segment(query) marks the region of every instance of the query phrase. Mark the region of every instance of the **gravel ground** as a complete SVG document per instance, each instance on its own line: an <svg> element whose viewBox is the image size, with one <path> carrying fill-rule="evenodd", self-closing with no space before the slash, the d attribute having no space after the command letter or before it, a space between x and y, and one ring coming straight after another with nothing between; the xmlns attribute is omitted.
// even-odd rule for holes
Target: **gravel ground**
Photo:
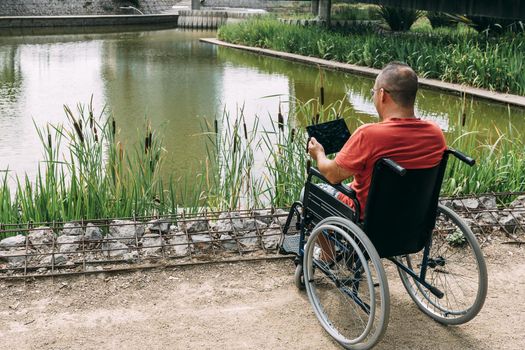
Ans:
<svg viewBox="0 0 525 350"><path fill-rule="evenodd" d="M0 325L1 349L283 349L341 349L323 330L315 317L305 293L296 290L293 281L294 264L290 259L244 263L215 264L118 274L109 274L41 279L27 282L0 281ZM391 293L391 313L389 327L377 349L525 349L525 247L494 242L484 249L489 271L489 291L485 305L480 314L468 324L455 327L447 327L434 322L419 311L403 288L391 263L385 261Z"/></svg>

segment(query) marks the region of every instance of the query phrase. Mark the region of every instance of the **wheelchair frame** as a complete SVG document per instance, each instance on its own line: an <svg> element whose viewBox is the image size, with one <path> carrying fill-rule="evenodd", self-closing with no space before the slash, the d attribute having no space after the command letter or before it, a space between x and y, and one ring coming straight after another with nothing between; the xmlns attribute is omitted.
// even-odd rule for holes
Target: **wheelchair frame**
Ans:
<svg viewBox="0 0 525 350"><path fill-rule="evenodd" d="M384 256L377 253L376 249L365 233L365 220L360 220L361 208L355 193L350 187L340 184L332 184L315 168L309 166L303 201L293 202L283 230L283 239L287 233L294 215L297 220L296 226L299 232L298 248L295 260L296 266L295 281L298 288L303 289L306 284L310 300L322 325L340 344L349 349L367 349L374 346L382 337L388 324L389 310L388 284L380 259L386 258L395 264L405 287L414 301L422 311L439 322L446 324L460 324L471 320L480 310L485 300L487 287L486 267L478 244L468 226L451 210L437 205L437 200L449 153L471 166L475 164L475 160L454 149L446 150L436 176L437 191L435 195L436 209L431 215L444 215L448 220L452 220L466 238L474 253L479 273L478 289L473 306L461 311L450 310L440 306L439 301L445 296L445 292L427 280L428 269L443 269L447 262L442 256L430 257L433 238L432 236L436 220L431 223L430 232L421 249L421 243L415 248L394 256ZM360 283L363 271L363 266L370 262L379 267L374 267L378 276L380 285L382 314L379 321L378 330L370 337L370 318L362 334L354 339L348 339L341 336L323 313L323 307L315 304L309 286L315 280L312 276L315 270L321 271L323 275L352 300L362 310L370 316L376 304L371 296L369 305L359 297ZM339 281L328 265L322 263L320 259L312 258L312 247L308 246L308 236L313 234L317 238L321 234L340 254L346 250L354 250L361 254L353 267L356 273L347 280ZM354 204L355 210L318 187L312 181L314 176L350 198ZM390 159L382 158L375 165L386 167L398 176L405 176L407 170ZM422 252L422 259L417 273L411 265L410 254L417 254ZM337 235L351 244L338 242ZM344 287L350 280L352 284L352 289ZM429 310L437 305L438 312ZM304 269L309 263L308 274ZM368 290L375 288L369 284Z"/></svg>

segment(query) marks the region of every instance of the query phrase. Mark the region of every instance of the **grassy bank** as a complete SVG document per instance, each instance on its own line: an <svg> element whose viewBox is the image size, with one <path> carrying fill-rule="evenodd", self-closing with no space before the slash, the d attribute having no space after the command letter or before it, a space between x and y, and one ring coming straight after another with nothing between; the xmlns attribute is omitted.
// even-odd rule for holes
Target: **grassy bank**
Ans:
<svg viewBox="0 0 525 350"><path fill-rule="evenodd" d="M219 29L218 36L221 40L237 44L266 48L376 68L381 68L388 62L396 60L406 62L414 68L420 76L497 91L523 95L525 91L525 34L508 34L494 38L481 34L459 32L446 29L423 33L378 33L375 27L364 25L343 29L326 29L318 27L302 27L285 24L270 18L258 18L243 22L224 26Z"/></svg>
<svg viewBox="0 0 525 350"><path fill-rule="evenodd" d="M139 132L141 141L135 145L124 147L119 140L119 128L111 117L96 116L91 106L80 106L76 112L66 107L68 123L61 125L50 125L38 129L44 155L36 179L15 176L6 171L0 179L0 223L20 223L82 219L160 215L174 213L181 208L194 212L203 208L223 210L269 206L286 207L296 200L304 183L307 158L305 151L306 134L305 128L312 116L317 115L319 121L331 120L339 116L349 116L348 105L343 101L323 106L317 98L306 102L294 101L290 107L290 115L284 117L280 111L273 116L270 129L261 129L258 119L248 129L242 109L234 118L226 113L212 124L203 124L201 136L206 144L207 153L203 155L197 171L189 177L162 179L160 175L165 155L161 137L146 124ZM447 136L448 144L476 158L478 162L473 169L456 160L450 160L442 194L456 194L515 191L525 191L525 140L510 124L507 130L494 129L467 133L463 127L463 117L459 116L456 125ZM264 160L258 163L256 155L263 155ZM14 179L16 186L10 186Z"/></svg>

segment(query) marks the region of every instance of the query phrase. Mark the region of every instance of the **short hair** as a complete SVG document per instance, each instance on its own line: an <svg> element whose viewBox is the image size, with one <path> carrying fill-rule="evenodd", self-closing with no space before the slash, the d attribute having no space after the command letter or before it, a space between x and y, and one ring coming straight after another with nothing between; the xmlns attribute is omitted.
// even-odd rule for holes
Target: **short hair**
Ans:
<svg viewBox="0 0 525 350"><path fill-rule="evenodd" d="M408 65L406 63L393 61L387 64L382 70L378 77L379 86L387 90L395 103L403 107L410 107L414 105L418 87L418 79L416 74L412 68Z"/></svg>

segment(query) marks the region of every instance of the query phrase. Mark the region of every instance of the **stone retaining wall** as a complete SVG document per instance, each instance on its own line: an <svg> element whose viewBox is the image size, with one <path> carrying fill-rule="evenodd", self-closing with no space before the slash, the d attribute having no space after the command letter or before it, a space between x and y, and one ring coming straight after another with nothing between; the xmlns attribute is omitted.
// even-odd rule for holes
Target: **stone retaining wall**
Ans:
<svg viewBox="0 0 525 350"><path fill-rule="evenodd" d="M130 1L126 0L0 0L0 16L41 16L92 15L129 14L138 14L138 12L131 9L123 9L119 8L130 6L136 7L145 14L157 14L170 9L180 1L176 0L134 0Z"/></svg>
<svg viewBox="0 0 525 350"><path fill-rule="evenodd" d="M48 27L67 27L106 26L135 25L153 24L164 25L171 27L177 27L178 15L154 15L132 16L124 15L110 16L104 15L102 16L35 16L31 17L27 16L4 17L0 17L0 29L5 28Z"/></svg>

